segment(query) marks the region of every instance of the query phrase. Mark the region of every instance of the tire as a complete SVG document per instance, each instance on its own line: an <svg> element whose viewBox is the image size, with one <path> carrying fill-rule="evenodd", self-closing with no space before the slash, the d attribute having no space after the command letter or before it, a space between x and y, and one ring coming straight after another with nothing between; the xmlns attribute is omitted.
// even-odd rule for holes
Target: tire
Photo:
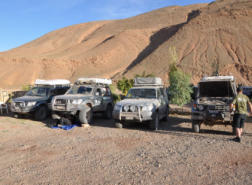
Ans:
<svg viewBox="0 0 252 185"><path fill-rule="evenodd" d="M198 133L200 132L200 121L196 120L192 120L192 128L193 132Z"/></svg>
<svg viewBox="0 0 252 185"><path fill-rule="evenodd" d="M159 122L159 116L158 112L156 112L153 117L153 121L152 119L150 123L150 129L152 130L156 130L154 131L158 130Z"/></svg>
<svg viewBox="0 0 252 185"><path fill-rule="evenodd" d="M45 120L47 118L48 114L48 110L46 106L40 106L40 108L39 106L37 110L36 110L34 115L35 119L35 120L40 121Z"/></svg>
<svg viewBox="0 0 252 185"><path fill-rule="evenodd" d="M111 104L110 104L106 106L108 107L107 108L105 112L104 111L104 116L105 118L110 120L111 118L112 120L112 113L113 109Z"/></svg>
<svg viewBox="0 0 252 185"><path fill-rule="evenodd" d="M163 121L168 121L169 115L169 110L168 106L166 110L165 117L164 116Z"/></svg>
<svg viewBox="0 0 252 185"><path fill-rule="evenodd" d="M87 105L86 105L83 111L82 109L79 114L79 119L81 124L91 124L93 120L93 112L92 108Z"/></svg>
<svg viewBox="0 0 252 185"><path fill-rule="evenodd" d="M116 122L115 125L116 128L123 128L123 124L120 122Z"/></svg>

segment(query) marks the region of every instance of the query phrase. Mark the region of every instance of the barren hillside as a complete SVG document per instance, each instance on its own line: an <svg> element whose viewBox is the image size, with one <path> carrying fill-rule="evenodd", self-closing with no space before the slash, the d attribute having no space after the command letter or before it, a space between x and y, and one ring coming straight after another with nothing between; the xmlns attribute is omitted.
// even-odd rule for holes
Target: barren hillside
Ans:
<svg viewBox="0 0 252 185"><path fill-rule="evenodd" d="M121 20L93 22L70 26L47 34L29 43L4 53L0 53L0 87L4 88L19 87L24 84L30 84L37 78L66 78L74 81L77 77L84 76L112 77L119 78L123 75L129 76L133 76L144 71L155 74L167 80L168 67L171 61L171 55L169 48L176 48L179 61L178 66L192 75L194 82L204 75L211 74L218 64L221 74L232 74L236 76L240 82L247 84L252 83L251 75L252 71L252 1L244 0L223 0L208 4L201 4L182 7L178 6L162 8L151 12L130 18Z"/></svg>
<svg viewBox="0 0 252 185"><path fill-rule="evenodd" d="M171 53L169 48L175 47L177 52L179 62L178 66L188 73L192 75L194 81L198 81L200 77L207 75L211 75L215 69L219 66L219 72L223 75L235 75L239 82L245 84L251 84L252 80L252 1L240 0L223 0L212 3L205 7L193 12L189 17L188 21L180 25L175 25L176 32L170 37L166 33L167 38L158 46L156 50L150 53L140 53L145 57L140 57L136 59L134 64L128 67L126 71L126 75L132 75L136 72L144 68L148 72L153 72L162 75L162 77L167 79L168 73L168 67L171 60ZM168 28L164 28L163 33L172 28Z"/></svg>

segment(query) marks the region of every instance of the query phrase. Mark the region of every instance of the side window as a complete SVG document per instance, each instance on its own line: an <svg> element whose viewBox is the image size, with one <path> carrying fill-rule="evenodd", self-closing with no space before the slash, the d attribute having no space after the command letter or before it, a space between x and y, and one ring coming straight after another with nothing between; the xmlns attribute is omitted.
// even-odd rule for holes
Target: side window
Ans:
<svg viewBox="0 0 252 185"><path fill-rule="evenodd" d="M101 96L102 95L102 91L99 87L98 89L97 87L95 95L97 96Z"/></svg>
<svg viewBox="0 0 252 185"><path fill-rule="evenodd" d="M111 91L109 87L104 88L105 91L104 96L111 96Z"/></svg>
<svg viewBox="0 0 252 185"><path fill-rule="evenodd" d="M60 95L65 94L68 89L69 88L60 88L56 90L57 95Z"/></svg>

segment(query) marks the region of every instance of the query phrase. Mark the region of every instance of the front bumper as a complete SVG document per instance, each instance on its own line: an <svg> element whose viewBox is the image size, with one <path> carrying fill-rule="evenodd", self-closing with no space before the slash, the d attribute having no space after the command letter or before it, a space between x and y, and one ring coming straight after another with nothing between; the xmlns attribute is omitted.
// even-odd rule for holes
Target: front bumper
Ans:
<svg viewBox="0 0 252 185"><path fill-rule="evenodd" d="M10 107L11 111L11 112L15 113L24 114L28 114L35 111L36 109L37 108L33 106L31 107L26 107L28 106L23 107L13 106L13 105Z"/></svg>
<svg viewBox="0 0 252 185"><path fill-rule="evenodd" d="M233 120L233 114L229 113L231 112L223 111L224 112L218 111L192 111L191 118L193 120L206 121L213 121L211 122L218 121L229 122Z"/></svg>
<svg viewBox="0 0 252 185"><path fill-rule="evenodd" d="M113 118L116 120L123 121L136 122L140 122L149 121L153 119L153 115L152 112L139 112L141 111L135 112L127 112L117 111L113 111Z"/></svg>

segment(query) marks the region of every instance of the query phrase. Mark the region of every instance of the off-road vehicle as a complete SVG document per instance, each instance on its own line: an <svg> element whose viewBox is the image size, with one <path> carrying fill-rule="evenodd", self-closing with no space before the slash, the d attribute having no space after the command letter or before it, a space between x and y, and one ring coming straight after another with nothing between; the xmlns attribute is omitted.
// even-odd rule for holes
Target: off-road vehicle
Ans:
<svg viewBox="0 0 252 185"><path fill-rule="evenodd" d="M211 77L204 77L198 84L198 93L192 108L192 113L191 117L192 121L192 128L194 132L199 132L201 124L203 123L207 125L213 125L217 124L232 125L233 119L233 113L230 109L230 105L237 94L236 89L235 81L233 76L213 76Z"/></svg>
<svg viewBox="0 0 252 185"><path fill-rule="evenodd" d="M59 96L55 96L52 101L52 112L53 110L52 118L58 122L62 123L66 121L71 124L75 121L81 124L91 124L93 117L93 113L98 113L98 112L102 113L108 119L112 118L113 103L113 99L111 91L109 85L113 83L110 79L94 78L79 78L71 88L67 91L65 95Z"/></svg>
<svg viewBox="0 0 252 185"><path fill-rule="evenodd" d="M70 87L70 82L67 80L62 80L58 79L54 80L41 80L37 79L35 83L34 87L29 90L24 96L12 99L11 108L10 106L11 111L15 117L20 117L21 115L28 114L33 115L36 120L44 120L48 115L50 111L50 103L52 99L55 95L61 95L65 93Z"/></svg>
<svg viewBox="0 0 252 185"><path fill-rule="evenodd" d="M115 120L115 126L119 128L125 127L132 122L145 123L149 124L150 128L157 131L159 124L159 120L163 119L167 120L169 112L168 97L166 91L166 89L163 84L161 78L134 78L134 85L128 92L124 100L121 101L116 104L113 111L113 117Z"/></svg>

